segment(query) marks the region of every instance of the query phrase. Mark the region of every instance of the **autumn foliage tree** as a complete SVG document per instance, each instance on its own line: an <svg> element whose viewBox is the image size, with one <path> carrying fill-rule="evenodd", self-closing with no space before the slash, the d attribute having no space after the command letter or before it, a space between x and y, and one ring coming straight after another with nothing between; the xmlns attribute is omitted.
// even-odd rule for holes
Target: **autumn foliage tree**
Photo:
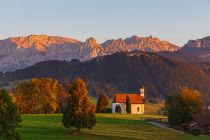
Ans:
<svg viewBox="0 0 210 140"><path fill-rule="evenodd" d="M61 84L56 80L54 80L50 78L43 78L39 79L35 78L31 80L26 82L24 82L19 84L16 90L15 97L17 103L22 114L23 113L28 114L28 113L32 114L36 114L38 113L43 114L59 112L57 111L60 110L62 103L62 98L63 98L65 94Z"/></svg>
<svg viewBox="0 0 210 140"><path fill-rule="evenodd" d="M97 103L96 110L98 113L103 113L107 112L108 106L109 105L108 98L106 95L103 94L102 93L98 99Z"/></svg>
<svg viewBox="0 0 210 140"><path fill-rule="evenodd" d="M17 107L13 101L11 97L7 92L7 91L0 89L0 139L5 140L18 140L20 139L20 135L16 129L18 126L19 128L19 124L21 121L21 117L20 115Z"/></svg>
<svg viewBox="0 0 210 140"><path fill-rule="evenodd" d="M67 90L69 94L69 97L68 104L63 114L63 118L62 120L64 127L69 128L77 128L78 134L80 130L82 128L87 128L91 129L95 124L96 123L96 119L92 103L90 101L88 95L88 91L85 83L82 79L78 78L72 83L74 84L69 85L68 89Z"/></svg>
<svg viewBox="0 0 210 140"><path fill-rule="evenodd" d="M173 126L182 123L189 121L192 117L193 114L196 114L201 113L204 107L204 101L202 97L200 92L196 90L192 90L187 88L188 87L184 87L180 89L180 93L176 94L172 96L168 96L165 103L165 110L167 114L169 123L170 124Z"/></svg>

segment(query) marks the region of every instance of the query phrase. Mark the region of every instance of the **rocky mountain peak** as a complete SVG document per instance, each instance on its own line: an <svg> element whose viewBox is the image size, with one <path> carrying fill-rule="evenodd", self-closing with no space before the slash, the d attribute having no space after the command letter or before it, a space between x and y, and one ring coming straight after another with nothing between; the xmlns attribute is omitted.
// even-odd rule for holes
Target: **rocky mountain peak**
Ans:
<svg viewBox="0 0 210 140"><path fill-rule="evenodd" d="M101 45L105 48L111 45L113 46L114 45L118 45L116 46L121 45L123 44L124 46L124 40L121 38L118 39L113 39L105 41L105 42Z"/></svg>
<svg viewBox="0 0 210 140"><path fill-rule="evenodd" d="M156 37L154 37L150 35L151 36L145 37L144 37L141 39L148 41L149 41L157 43L162 41L158 38Z"/></svg>
<svg viewBox="0 0 210 140"><path fill-rule="evenodd" d="M130 44L135 44L139 43L140 38L136 35L134 35L129 38L127 38L123 41L125 41L125 43L129 45Z"/></svg>
<svg viewBox="0 0 210 140"><path fill-rule="evenodd" d="M190 40L182 47L180 51L181 51L188 55L193 56L200 59L204 61L210 61L210 36L200 39L194 40Z"/></svg>
<svg viewBox="0 0 210 140"><path fill-rule="evenodd" d="M200 39L194 40L190 40L187 42L188 43L184 45L183 48L210 48L210 36Z"/></svg>
<svg viewBox="0 0 210 140"><path fill-rule="evenodd" d="M125 39L111 40L107 41L101 45L109 51L113 52L126 51L130 51L137 50L153 52L166 51L174 51L178 50L179 47L168 42L164 41L162 41L158 38L152 37L153 36L145 37L139 37L135 35Z"/></svg>
<svg viewBox="0 0 210 140"><path fill-rule="evenodd" d="M86 46L87 45L90 46L94 46L98 45L96 39L92 37L91 37L89 38L85 41Z"/></svg>
<svg viewBox="0 0 210 140"><path fill-rule="evenodd" d="M64 45L68 43L73 43L80 42L76 40L71 38L67 38L56 36L40 35L29 35L31 36L19 37L12 37L8 39L9 41L10 42L14 44L18 48L29 48L34 47L38 50L40 50L40 51L45 49L45 47L48 47L52 45L58 45L56 44Z"/></svg>

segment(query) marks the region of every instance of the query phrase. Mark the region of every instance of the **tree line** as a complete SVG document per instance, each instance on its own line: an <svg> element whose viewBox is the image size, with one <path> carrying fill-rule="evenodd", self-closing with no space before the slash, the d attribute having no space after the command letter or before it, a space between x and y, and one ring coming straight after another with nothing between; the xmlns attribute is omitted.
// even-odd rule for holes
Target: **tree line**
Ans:
<svg viewBox="0 0 210 140"><path fill-rule="evenodd" d="M62 122L65 128L77 128L77 133L79 133L81 128L86 128L90 129L94 126L96 122L95 111L95 107L91 102L88 95L88 92L85 81L77 77L72 83L67 83L63 86L56 80L49 78L43 78L39 79L35 78L28 81L19 84L15 91L9 93L5 90L1 89L0 92L0 139L11 140L17 140L21 139L20 133L15 129L20 126L21 120L21 114L40 114L59 113L63 112Z"/></svg>
<svg viewBox="0 0 210 140"><path fill-rule="evenodd" d="M0 75L0 80L4 86L15 79L20 80L26 79L30 79L36 77L47 77L49 76L57 79L61 82L65 82L67 80L72 81L77 77L81 77L86 79L87 85L92 95L98 97L105 92L109 97L113 97L113 93L118 92L138 92L139 85L146 85L145 89L147 93L145 97L149 102L157 103L165 99L165 97L171 93L175 92L179 92L179 87L186 86L192 89L198 89L206 98L209 97L210 87L209 85L210 81L209 75L206 73L208 70L207 64L203 70L199 65L180 61L169 58L163 57L159 55L152 53L141 52L135 53L136 55L131 56L126 52L120 52L115 54L106 56L101 58L93 59L92 61L82 62L78 62L52 61L42 62L35 65L27 69L18 70L14 72L7 73Z"/></svg>

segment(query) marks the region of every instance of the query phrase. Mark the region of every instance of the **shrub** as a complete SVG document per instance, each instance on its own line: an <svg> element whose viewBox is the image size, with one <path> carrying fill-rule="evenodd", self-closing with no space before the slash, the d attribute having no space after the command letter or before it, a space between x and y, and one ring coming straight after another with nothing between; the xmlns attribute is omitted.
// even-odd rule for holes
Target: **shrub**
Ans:
<svg viewBox="0 0 210 140"><path fill-rule="evenodd" d="M120 105L116 105L115 112L116 113L122 113Z"/></svg>
<svg viewBox="0 0 210 140"><path fill-rule="evenodd" d="M161 107L161 108L157 110L156 114L163 116L166 116L166 113L165 108Z"/></svg>
<svg viewBox="0 0 210 140"><path fill-rule="evenodd" d="M112 108L106 108L106 113L112 113Z"/></svg>
<svg viewBox="0 0 210 140"><path fill-rule="evenodd" d="M108 97L103 94L98 98L97 105L96 109L97 113L106 113L109 103L108 101Z"/></svg>
<svg viewBox="0 0 210 140"><path fill-rule="evenodd" d="M193 128L191 131L191 134L195 136L197 136L201 135L201 129L197 128Z"/></svg>

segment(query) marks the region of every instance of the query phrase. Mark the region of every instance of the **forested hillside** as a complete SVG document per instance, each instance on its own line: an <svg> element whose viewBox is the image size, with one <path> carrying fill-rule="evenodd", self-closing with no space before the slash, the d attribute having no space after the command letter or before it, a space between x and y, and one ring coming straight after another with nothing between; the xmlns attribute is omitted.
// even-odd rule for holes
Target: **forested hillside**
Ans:
<svg viewBox="0 0 210 140"><path fill-rule="evenodd" d="M18 70L14 72L10 72L0 75L0 79L3 83L5 85L11 81L29 79L35 77L52 77L57 79L63 82L68 81L72 81L76 77L81 77L85 79L88 85L91 95L97 96L102 93L106 93L110 96L115 93L120 92L134 92L138 93L140 86L144 85L146 89L146 98L149 100L156 101L163 98L168 94L172 94L176 92L181 86L186 86L190 88L197 89L201 91L205 97L210 96L210 78L204 71L200 66L187 63L188 62L180 61L164 57L153 53L139 52L122 52L111 55L100 57L84 62L79 62L78 60L74 60L70 62L60 61L51 61L41 62L35 65L22 70Z"/></svg>

